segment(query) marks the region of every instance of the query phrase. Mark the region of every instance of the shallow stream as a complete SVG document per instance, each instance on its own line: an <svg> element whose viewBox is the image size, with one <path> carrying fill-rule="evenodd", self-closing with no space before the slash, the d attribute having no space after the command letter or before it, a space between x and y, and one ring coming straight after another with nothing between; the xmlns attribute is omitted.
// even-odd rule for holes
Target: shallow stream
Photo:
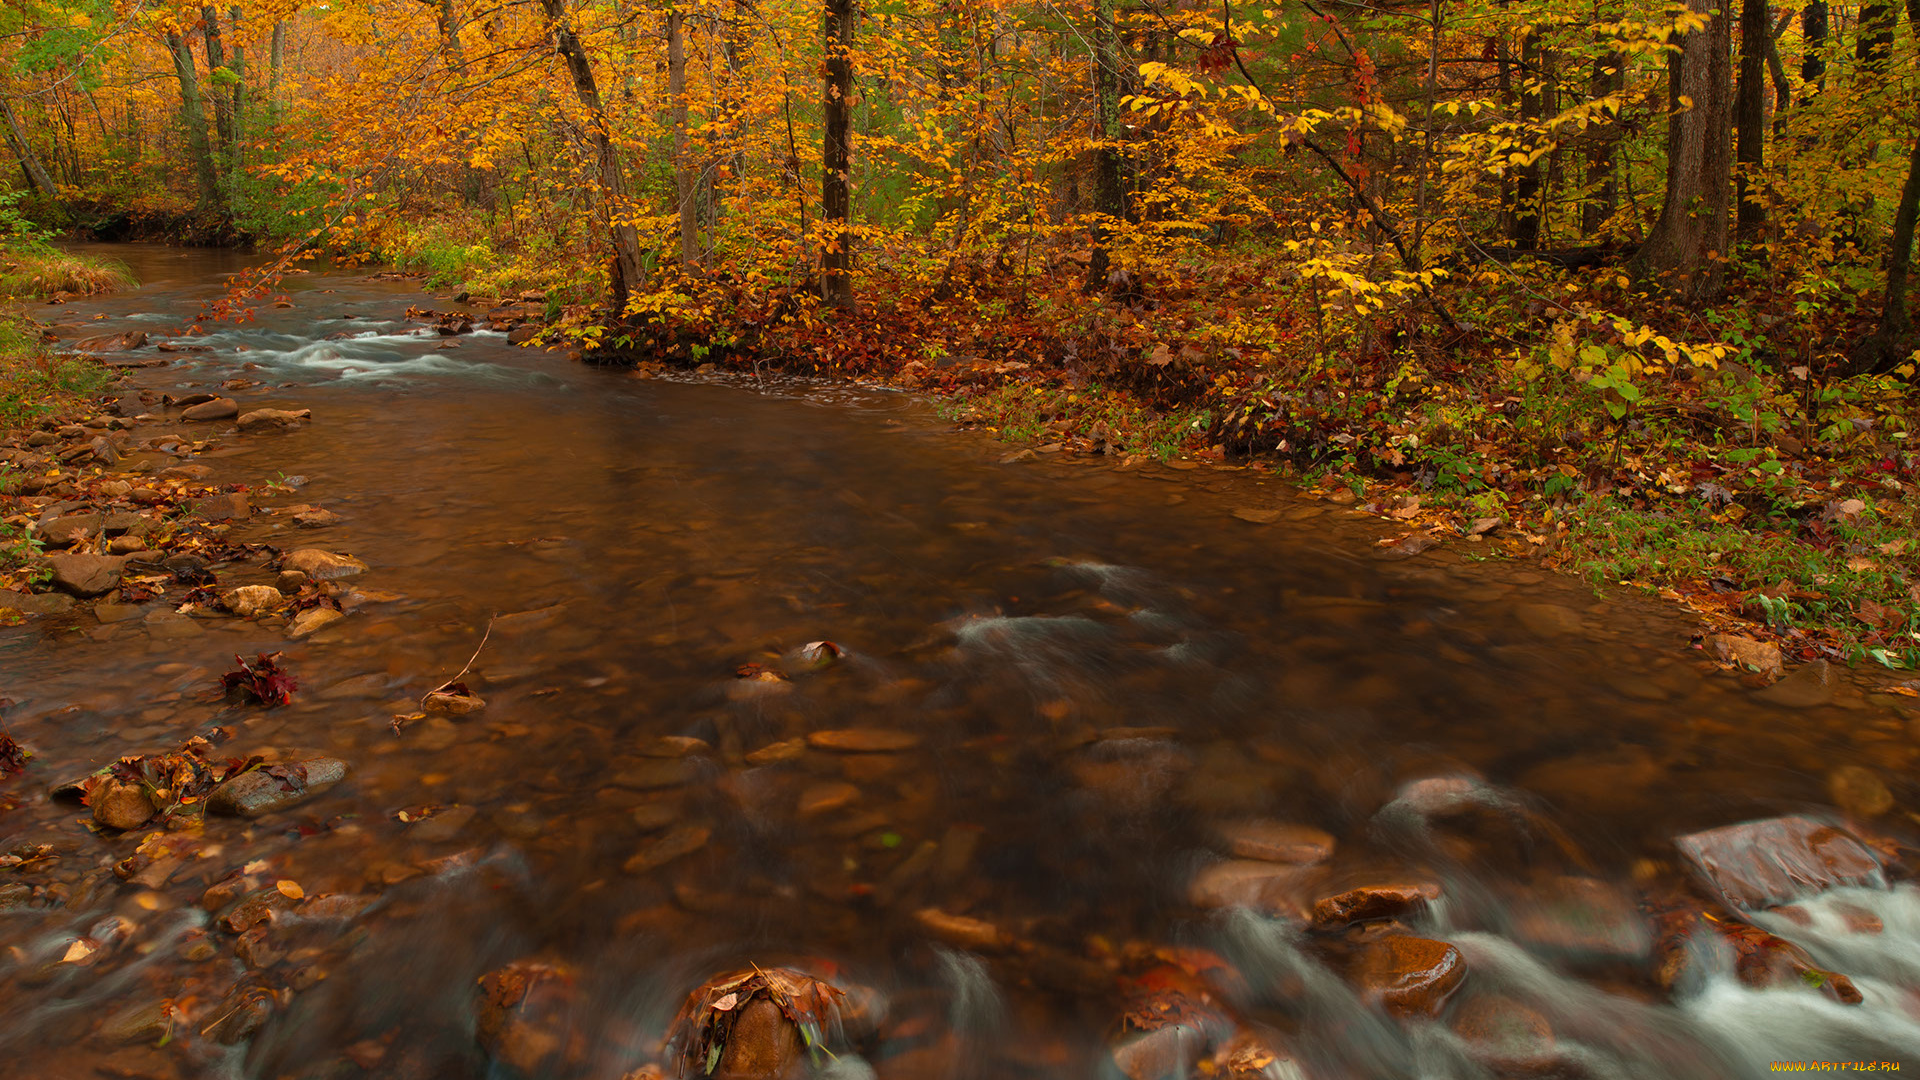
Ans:
<svg viewBox="0 0 1920 1080"><path fill-rule="evenodd" d="M886 390L731 377L648 378L590 368L483 333L443 339L401 317L410 303L448 309L413 283L318 272L288 280L291 304L180 342L211 347L132 374L131 389L180 394L246 376L241 405L313 409L312 424L284 435L214 435L220 445L194 459L268 509L311 502L345 519L309 532L270 512L233 527L234 540L351 552L372 568L351 583L375 599L312 638L291 643L274 624L198 617L186 628L75 613L0 631L0 684L10 733L37 752L0 821L0 847L50 842L60 858L5 878L62 886L67 900L0 913L0 1074L182 1077L507 1076L475 1048L475 979L509 961L538 957L576 972L564 1075L617 1078L651 1058L681 1001L706 975L744 965L801 964L870 990L886 1014L862 1064L884 1077L1114 1077L1129 974L1182 948L1213 950L1239 972L1225 1007L1315 1078L1521 1075L1706 1078L1757 1075L1779 1060L1920 1060L1920 899L1912 885L1826 892L1794 918L1757 918L1857 984L1865 1002L1842 1006L1808 985L1745 987L1710 949L1671 994L1650 981L1651 920L1569 926L1556 890L1575 877L1636 901L1656 882L1683 879L1673 837L1793 812L1839 822L1830 778L1855 765L1885 780L1896 804L1862 828L1909 837L1917 744L1899 700L1843 684L1827 704L1787 709L1700 663L1677 612L1518 565L1476 561L1464 540L1397 562L1376 558L1378 525L1247 469L1134 463L1066 453L1000 465L1008 447L945 424L924 401ZM1311 825L1336 841L1314 888L1414 877L1442 887L1406 927L1457 946L1469 973L1436 1019L1394 1017L1363 998L1327 946L1275 911L1199 907L1192 884L1247 820ZM337 756L354 767L346 783L294 810L251 821L211 817L185 862L159 882L114 876L140 837L98 834L46 788L128 754L163 751L217 724L237 732L226 753ZM116 247L144 284L138 291L35 311L72 335L181 325L249 260L231 253ZM288 920L265 964L236 960L199 905L206 887L249 865L257 876L372 902L360 912ZM224 1002L248 979L272 997L271 1014L249 1040L116 1037L155 1002ZM1476 1051L1460 1011L1488 995L1519 1001L1551 1026L1554 1052L1530 1073ZM217 690L235 655L278 650L301 687L286 708L229 707ZM487 704L468 716L401 720L480 649L466 680ZM1428 826L1437 777L1492 821L1452 831ZM805 735L847 728L912 733L878 753L807 745ZM998 937L968 947L926 910L988 924ZM260 563L215 567L223 586L274 580ZM797 650L821 640L845 652L817 671ZM703 844L648 869L664 837ZM80 938L102 944L90 963L58 963ZM737 677L749 663L792 673L784 682Z"/></svg>

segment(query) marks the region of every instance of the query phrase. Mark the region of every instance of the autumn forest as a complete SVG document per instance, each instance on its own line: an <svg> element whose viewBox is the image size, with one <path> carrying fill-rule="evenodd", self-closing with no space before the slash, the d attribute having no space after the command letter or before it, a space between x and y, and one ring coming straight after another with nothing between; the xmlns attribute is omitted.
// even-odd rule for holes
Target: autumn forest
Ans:
<svg viewBox="0 0 1920 1080"><path fill-rule="evenodd" d="M1559 542L1571 519L1678 513L1695 523L1830 547L1800 520L1841 484L1907 477L1903 426L1915 345L1908 293L1920 170L1920 4L1491 2L1204 4L1122 0L889 2L356 0L300 5L119 6L88 1L10 5L4 92L15 220L66 235L253 244L282 258L400 266L446 294L535 299L546 307L541 345L604 362L726 366L878 379L956 396L956 416L1018 438L1057 434L1133 450L1266 455L1310 480L1423 498L1456 525L1511 518L1515 543L1602 575L1664 585L1686 574ZM1904 571L1858 581L1848 588L1907 605Z"/></svg>

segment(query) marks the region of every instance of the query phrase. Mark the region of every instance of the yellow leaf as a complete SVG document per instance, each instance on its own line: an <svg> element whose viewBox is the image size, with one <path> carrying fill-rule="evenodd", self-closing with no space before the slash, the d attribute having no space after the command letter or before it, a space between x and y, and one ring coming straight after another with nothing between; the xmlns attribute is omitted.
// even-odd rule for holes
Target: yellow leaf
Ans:
<svg viewBox="0 0 1920 1080"><path fill-rule="evenodd" d="M304 891L299 884L291 880L284 879L276 882L276 889L282 894L291 899L298 900L304 898Z"/></svg>

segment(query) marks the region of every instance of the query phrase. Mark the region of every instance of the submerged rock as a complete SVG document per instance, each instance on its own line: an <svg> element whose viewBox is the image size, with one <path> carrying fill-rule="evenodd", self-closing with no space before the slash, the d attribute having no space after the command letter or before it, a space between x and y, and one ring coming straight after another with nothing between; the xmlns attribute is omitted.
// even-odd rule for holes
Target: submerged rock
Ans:
<svg viewBox="0 0 1920 1080"><path fill-rule="evenodd" d="M1456 1033L1469 1044L1469 1052L1497 1070L1533 1073L1550 1068L1555 1054L1555 1039L1551 1025L1542 1014L1513 999L1498 995L1486 995L1474 998L1460 1007L1453 1018L1452 1025Z"/></svg>
<svg viewBox="0 0 1920 1080"><path fill-rule="evenodd" d="M1802 665L1771 686L1759 691L1754 695L1757 699L1788 708L1810 708L1826 704L1833 699L1833 677L1828 661L1816 660Z"/></svg>
<svg viewBox="0 0 1920 1080"><path fill-rule="evenodd" d="M583 1037L571 1027L571 1015L579 1003L575 971L567 966L520 960L482 976L478 981L479 997L475 1010L475 1037L481 1049L488 1057L528 1076L544 1075L568 1061L575 1061L583 1054Z"/></svg>
<svg viewBox="0 0 1920 1080"><path fill-rule="evenodd" d="M242 432L259 432L282 431L299 426L311 418L311 409L292 411L266 408L249 411L238 418L237 425Z"/></svg>
<svg viewBox="0 0 1920 1080"><path fill-rule="evenodd" d="M1115 1067L1129 1080L1165 1080L1188 1077L1192 1066L1205 1054L1211 1041L1207 1032L1189 1024L1171 1024L1152 1031L1137 1034L1114 1046L1111 1055Z"/></svg>
<svg viewBox="0 0 1920 1080"><path fill-rule="evenodd" d="M1531 947L1574 957L1607 958L1634 958L1644 956L1652 940L1648 926L1632 899L1618 887L1597 879L1570 876L1554 879L1514 901L1513 937Z"/></svg>
<svg viewBox="0 0 1920 1080"><path fill-rule="evenodd" d="M711 829L698 825L682 825L643 845L624 865L625 872L633 874L647 873L704 847L710 838Z"/></svg>
<svg viewBox="0 0 1920 1080"><path fill-rule="evenodd" d="M1224 847L1233 855L1239 858L1294 865L1310 865L1323 862L1332 855L1335 845L1334 837L1322 830L1307 826L1268 820L1246 820L1224 823L1216 827L1216 835Z"/></svg>
<svg viewBox="0 0 1920 1080"><path fill-rule="evenodd" d="M252 514L252 507L246 495L236 492L210 496L199 500L194 504L193 511L194 516L210 521L246 520Z"/></svg>
<svg viewBox="0 0 1920 1080"><path fill-rule="evenodd" d="M291 807L328 790L345 778L349 768L345 762L337 759L321 757L257 768L227 781L214 790L208 800L208 808L214 812L251 818Z"/></svg>
<svg viewBox="0 0 1920 1080"><path fill-rule="evenodd" d="M807 737L808 744L818 749L846 752L896 752L911 749L921 744L921 737L916 733L894 729L876 728L852 728L811 732Z"/></svg>
<svg viewBox="0 0 1920 1080"><path fill-rule="evenodd" d="M1310 868L1258 860L1226 860L1205 865L1196 875L1189 887L1189 901L1199 908L1245 907L1303 922L1307 916L1306 892L1312 877Z"/></svg>

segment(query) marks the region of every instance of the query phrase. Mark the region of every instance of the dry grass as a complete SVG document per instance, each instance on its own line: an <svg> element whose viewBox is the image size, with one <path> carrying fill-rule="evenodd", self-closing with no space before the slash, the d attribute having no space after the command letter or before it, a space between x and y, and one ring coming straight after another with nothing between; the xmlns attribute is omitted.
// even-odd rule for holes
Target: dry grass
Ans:
<svg viewBox="0 0 1920 1080"><path fill-rule="evenodd" d="M12 246L0 251L0 296L22 299L46 299L62 293L81 296L109 292L134 284L133 276L125 266L116 261L69 253L37 244Z"/></svg>

